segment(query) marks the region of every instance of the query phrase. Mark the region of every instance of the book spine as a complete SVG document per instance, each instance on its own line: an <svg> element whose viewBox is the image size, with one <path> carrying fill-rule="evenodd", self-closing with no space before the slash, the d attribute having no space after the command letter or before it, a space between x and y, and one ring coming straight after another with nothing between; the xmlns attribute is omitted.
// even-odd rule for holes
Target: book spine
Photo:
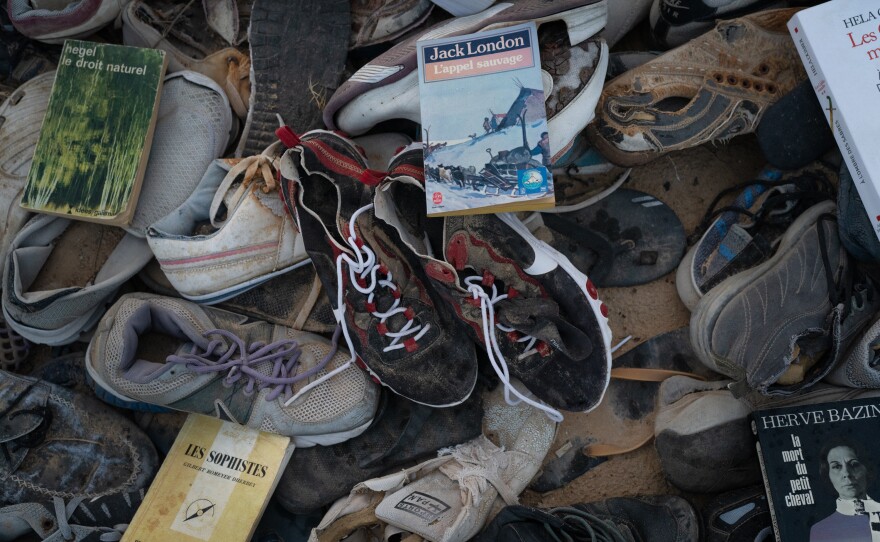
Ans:
<svg viewBox="0 0 880 542"><path fill-rule="evenodd" d="M780 530L772 497L772 493L760 443L758 440L755 445L759 461L760 468L771 515L771 520L775 535L775 539L779 542L784 542L781 535ZM751 425L752 431L758 438L757 426L753 415L751 415Z"/></svg>
<svg viewBox="0 0 880 542"><path fill-rule="evenodd" d="M796 14L789 23L789 28L796 30L791 33L796 43L797 49L818 99L823 106L828 102L828 121L840 151L851 175L876 236L880 241L880 193L872 181L870 174L857 144L847 123L844 108L838 108L839 104L832 89L833 85L825 76L808 36L808 32L800 17ZM836 115L831 111L837 111Z"/></svg>

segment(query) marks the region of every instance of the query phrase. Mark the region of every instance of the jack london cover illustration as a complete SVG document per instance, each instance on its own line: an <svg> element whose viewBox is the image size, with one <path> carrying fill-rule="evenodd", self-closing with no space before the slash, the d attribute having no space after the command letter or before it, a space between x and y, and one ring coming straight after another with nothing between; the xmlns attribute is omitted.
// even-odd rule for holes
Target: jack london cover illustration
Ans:
<svg viewBox="0 0 880 542"><path fill-rule="evenodd" d="M166 62L165 53L159 50L68 40L64 44L21 205L33 211L114 225L128 225L134 213L150 149Z"/></svg>
<svg viewBox="0 0 880 542"><path fill-rule="evenodd" d="M758 437L758 452L771 507L777 539L781 542L873 542L880 540L880 457L876 444L880 428L880 397L757 411L752 416L752 427Z"/></svg>
<svg viewBox="0 0 880 542"><path fill-rule="evenodd" d="M418 42L419 83L428 215L435 216L529 210L546 208L554 205L548 132L536 28L534 22L500 29L462 36Z"/></svg>

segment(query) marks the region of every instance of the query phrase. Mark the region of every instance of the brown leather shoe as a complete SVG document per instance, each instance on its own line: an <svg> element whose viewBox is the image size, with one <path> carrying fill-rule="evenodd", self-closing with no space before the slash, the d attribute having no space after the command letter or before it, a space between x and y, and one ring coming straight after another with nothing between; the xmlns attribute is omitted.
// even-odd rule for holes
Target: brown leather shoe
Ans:
<svg viewBox="0 0 880 542"><path fill-rule="evenodd" d="M588 128L589 138L601 153L614 163L624 166L643 164L670 151L688 148L712 141L726 141L737 135L754 132L766 108L807 78L786 26L797 8L765 11L736 19L719 22L713 30L696 39L614 79L606 85L599 102L595 121Z"/></svg>

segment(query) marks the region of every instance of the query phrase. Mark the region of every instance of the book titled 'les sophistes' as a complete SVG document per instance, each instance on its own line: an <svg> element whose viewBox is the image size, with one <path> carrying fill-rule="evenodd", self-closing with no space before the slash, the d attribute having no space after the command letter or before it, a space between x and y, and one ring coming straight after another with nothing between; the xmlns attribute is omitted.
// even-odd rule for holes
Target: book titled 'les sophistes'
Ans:
<svg viewBox="0 0 880 542"><path fill-rule="evenodd" d="M64 44L21 204L32 211L113 225L128 225L134 213L149 155L166 61L165 53L159 50L68 40Z"/></svg>
<svg viewBox="0 0 880 542"><path fill-rule="evenodd" d="M880 433L880 397L757 411L752 414L752 427L758 437L758 452L771 507L774 528L778 542L876 542L880 539L880 455L877 451L877 437Z"/></svg>
<svg viewBox="0 0 880 542"><path fill-rule="evenodd" d="M129 527L125 531L122 542L217 542L250 539L289 460L294 448L288 437L263 432L233 423L191 413L187 419Z"/></svg>
<svg viewBox="0 0 880 542"><path fill-rule="evenodd" d="M554 205L553 181L550 169L550 136L548 131L536 27L533 22L474 34L418 42L419 87L428 215L439 216L543 209Z"/></svg>

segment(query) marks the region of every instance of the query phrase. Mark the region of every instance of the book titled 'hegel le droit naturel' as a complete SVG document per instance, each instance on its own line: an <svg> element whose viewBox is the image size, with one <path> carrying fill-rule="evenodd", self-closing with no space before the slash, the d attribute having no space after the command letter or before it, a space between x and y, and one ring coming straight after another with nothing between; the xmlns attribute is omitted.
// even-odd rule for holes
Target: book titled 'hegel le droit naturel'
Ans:
<svg viewBox="0 0 880 542"><path fill-rule="evenodd" d="M165 53L159 50L68 40L64 44L21 205L32 211L115 225L127 225L134 213L149 154L166 63Z"/></svg>
<svg viewBox="0 0 880 542"><path fill-rule="evenodd" d="M263 432L237 424L190 413L121 542L207 542L246 541L250 539L289 460L294 448L289 437Z"/></svg>

